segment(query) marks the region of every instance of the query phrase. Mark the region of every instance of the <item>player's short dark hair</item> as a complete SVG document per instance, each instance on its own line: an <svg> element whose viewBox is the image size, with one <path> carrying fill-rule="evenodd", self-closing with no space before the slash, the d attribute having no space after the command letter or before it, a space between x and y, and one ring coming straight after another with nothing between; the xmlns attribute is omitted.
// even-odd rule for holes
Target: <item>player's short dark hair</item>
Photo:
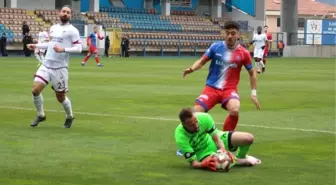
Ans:
<svg viewBox="0 0 336 185"><path fill-rule="evenodd" d="M267 24L266 26L265 24L264 28L268 28Z"/></svg>
<svg viewBox="0 0 336 185"><path fill-rule="evenodd" d="M240 27L239 24L235 21L229 21L224 24L224 29L237 29L239 32Z"/></svg>
<svg viewBox="0 0 336 185"><path fill-rule="evenodd" d="M65 8L69 8L71 11L72 13L72 7L69 5L64 5L64 7L63 5L61 9Z"/></svg>
<svg viewBox="0 0 336 185"><path fill-rule="evenodd" d="M192 118L193 114L194 111L190 108L184 108L180 111L179 116L179 118L182 123L183 123L187 120L191 118Z"/></svg>

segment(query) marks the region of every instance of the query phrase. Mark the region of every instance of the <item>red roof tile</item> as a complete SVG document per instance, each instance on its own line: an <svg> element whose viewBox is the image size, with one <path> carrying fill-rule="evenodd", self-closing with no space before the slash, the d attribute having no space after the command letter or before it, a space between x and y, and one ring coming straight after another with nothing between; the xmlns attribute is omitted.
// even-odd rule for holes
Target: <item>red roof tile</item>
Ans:
<svg viewBox="0 0 336 185"><path fill-rule="evenodd" d="M323 3L317 2L314 0L298 0L298 11L299 15L324 15L327 13L336 13L336 7ZM266 10L269 11L280 11L281 5L281 0L266 0Z"/></svg>

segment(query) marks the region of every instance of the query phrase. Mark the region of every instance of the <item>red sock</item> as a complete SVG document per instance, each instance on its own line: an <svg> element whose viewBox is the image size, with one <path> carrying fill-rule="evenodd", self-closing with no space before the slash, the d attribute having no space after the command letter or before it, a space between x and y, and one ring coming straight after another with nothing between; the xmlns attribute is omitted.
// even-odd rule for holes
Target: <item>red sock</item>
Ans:
<svg viewBox="0 0 336 185"><path fill-rule="evenodd" d="M89 56L87 55L86 55L83 61L83 62L87 62L88 58L89 60L90 54Z"/></svg>
<svg viewBox="0 0 336 185"><path fill-rule="evenodd" d="M99 64L100 63L99 58L97 55L95 58L97 64Z"/></svg>
<svg viewBox="0 0 336 185"><path fill-rule="evenodd" d="M228 115L224 123L223 130L224 131L234 131L238 122L239 118L239 116L236 116Z"/></svg>

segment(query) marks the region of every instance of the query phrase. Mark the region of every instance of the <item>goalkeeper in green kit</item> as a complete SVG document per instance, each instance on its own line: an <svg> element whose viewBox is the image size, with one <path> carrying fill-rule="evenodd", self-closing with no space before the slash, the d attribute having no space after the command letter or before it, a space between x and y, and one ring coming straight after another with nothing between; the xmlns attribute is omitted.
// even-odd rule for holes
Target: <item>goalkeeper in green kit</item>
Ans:
<svg viewBox="0 0 336 185"><path fill-rule="evenodd" d="M180 111L179 117L181 122L175 130L175 140L179 148L186 159L190 163L193 168L205 168L216 172L216 160L210 156L220 150L228 154L235 165L246 166L252 166L262 163L259 159L247 155L248 151L254 140L253 135L245 132L224 132L216 129L213 118L208 113L196 112L189 108L185 108ZM235 158L230 152L237 151Z"/></svg>

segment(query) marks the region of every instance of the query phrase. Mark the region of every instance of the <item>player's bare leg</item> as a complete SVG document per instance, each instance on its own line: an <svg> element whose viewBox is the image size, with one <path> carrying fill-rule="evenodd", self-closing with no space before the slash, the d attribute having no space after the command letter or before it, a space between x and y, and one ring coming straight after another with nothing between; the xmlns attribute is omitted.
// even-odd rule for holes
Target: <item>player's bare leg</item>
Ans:
<svg viewBox="0 0 336 185"><path fill-rule="evenodd" d="M257 73L261 73L261 67L260 58L255 58L255 62L257 70Z"/></svg>
<svg viewBox="0 0 336 185"><path fill-rule="evenodd" d="M223 130L226 131L234 131L238 122L239 118L240 101L238 99L234 99L235 98L228 100L228 101L225 106L229 114L226 119L223 126Z"/></svg>
<svg viewBox="0 0 336 185"><path fill-rule="evenodd" d="M261 164L261 160L258 159L254 157L250 156L247 155L248 152L250 147L253 143L254 142L254 138L252 134L244 132L233 132L231 136L231 144L233 148L238 147L238 150L236 154L236 163L237 165L246 166L253 166L259 164Z"/></svg>
<svg viewBox="0 0 336 185"><path fill-rule="evenodd" d="M43 97L41 93L46 85L44 82L36 81L35 81L33 85L32 91L33 101L34 104L37 112L37 116L35 120L31 123L32 128L33 127L37 126L40 122L42 122L46 120L46 118L43 107Z"/></svg>
<svg viewBox="0 0 336 185"><path fill-rule="evenodd" d="M260 60L259 63L260 61L260 65L262 72L265 67L265 65L263 61L263 58L258 59Z"/></svg>
<svg viewBox="0 0 336 185"><path fill-rule="evenodd" d="M199 105L195 105L194 107L194 111L197 112L206 112L206 111L203 107Z"/></svg>
<svg viewBox="0 0 336 185"><path fill-rule="evenodd" d="M64 92L54 92L56 93L56 97L58 101L58 102L62 104L66 114L66 119L64 124L64 128L70 128L74 119L75 119L73 115L72 109L71 102L66 95L66 93Z"/></svg>
<svg viewBox="0 0 336 185"><path fill-rule="evenodd" d="M263 59L263 62L264 66L262 68L262 73L266 72L265 71L266 63L266 55Z"/></svg>
<svg viewBox="0 0 336 185"><path fill-rule="evenodd" d="M83 66L87 65L86 64L86 63L90 57L92 53L89 51L83 60L81 64Z"/></svg>
<svg viewBox="0 0 336 185"><path fill-rule="evenodd" d="M98 56L98 52L99 51L95 52L95 59L98 67L102 67L104 65L100 63L99 54Z"/></svg>

